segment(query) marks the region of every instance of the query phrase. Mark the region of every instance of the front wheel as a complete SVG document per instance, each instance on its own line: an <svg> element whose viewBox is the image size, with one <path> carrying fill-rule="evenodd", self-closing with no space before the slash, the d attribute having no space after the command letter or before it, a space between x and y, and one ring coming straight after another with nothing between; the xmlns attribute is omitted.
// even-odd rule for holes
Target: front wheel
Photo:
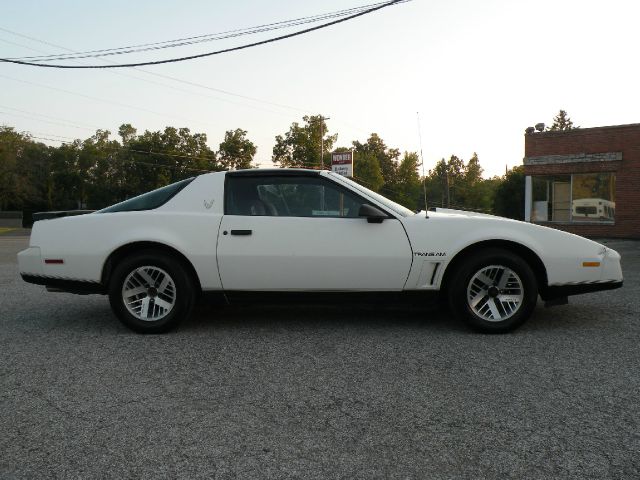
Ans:
<svg viewBox="0 0 640 480"><path fill-rule="evenodd" d="M530 266L520 257L507 250L491 249L473 254L460 266L451 279L449 291L449 304L454 314L476 330L488 333L503 333L515 329L530 317L536 305L538 292L536 278Z"/></svg>
<svg viewBox="0 0 640 480"><path fill-rule="evenodd" d="M160 252L139 253L124 259L114 270L109 289L109 298L112 309L116 315L126 326L139 333L164 333L174 328L191 313L195 300L193 283L187 271L179 261Z"/></svg>

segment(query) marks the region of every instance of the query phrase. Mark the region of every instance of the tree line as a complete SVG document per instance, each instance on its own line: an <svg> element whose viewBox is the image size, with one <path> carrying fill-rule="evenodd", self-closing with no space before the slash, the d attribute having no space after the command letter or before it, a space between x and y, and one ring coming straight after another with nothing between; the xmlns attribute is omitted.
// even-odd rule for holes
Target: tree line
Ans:
<svg viewBox="0 0 640 480"><path fill-rule="evenodd" d="M257 167L253 164L257 149L244 129L227 130L216 151L208 147L206 133L193 133L187 128L166 127L163 131L146 131L139 133L131 124L122 124L115 139L108 130L97 130L94 135L55 147L46 145L27 135L7 126L0 127L0 210L43 210L98 209L179 180L207 172ZM388 146L376 132L363 141L355 140L348 146L336 146L338 136L329 132L323 115L304 116L301 122L294 122L284 134L276 136L272 154L274 166L286 167L329 168L331 152L354 151L354 180L413 210L425 209L425 188L427 206L466 209L517 218L523 218L524 202L524 178L521 167L516 167L501 177L483 178L483 169L477 154L466 160L454 155L440 161L422 177L420 173L421 160L417 152L404 151Z"/></svg>
<svg viewBox="0 0 640 480"><path fill-rule="evenodd" d="M123 124L118 131L119 140L111 138L109 130L97 130L95 134L84 140L78 140L55 147L46 145L10 127L0 127L0 210L63 210L83 208L98 209L182 179L208 172L231 169L250 168L257 148L246 136L247 132L241 129L227 131L216 152L207 145L207 134L193 133L187 128L166 127L163 131L146 131L140 135L131 124Z"/></svg>
<svg viewBox="0 0 640 480"><path fill-rule="evenodd" d="M441 159L424 177L420 176L421 160L417 152L402 152L397 148L389 147L377 133L373 133L364 142L353 140L350 147L334 147L337 140L337 134L329 134L323 115L304 116L302 123L294 122L285 134L277 136L272 159L275 164L286 167L316 167L330 163L330 152L342 152L352 150L354 154L354 180L375 191L413 210L425 209L425 189L427 208L440 207L471 210L522 219L524 215L524 177L522 167L515 167L502 177L483 178L483 169L476 153L466 162L454 154L448 159Z"/></svg>

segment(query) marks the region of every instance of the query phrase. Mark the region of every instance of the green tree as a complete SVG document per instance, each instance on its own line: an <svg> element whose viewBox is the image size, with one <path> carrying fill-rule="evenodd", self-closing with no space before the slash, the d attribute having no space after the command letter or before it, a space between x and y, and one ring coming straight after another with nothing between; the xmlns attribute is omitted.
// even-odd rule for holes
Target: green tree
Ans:
<svg viewBox="0 0 640 480"><path fill-rule="evenodd" d="M497 179L486 179L482 178L483 169L476 152L467 163L453 154L448 161L441 159L429 173L426 179L426 183L429 205L489 213L492 211L494 190L497 184Z"/></svg>
<svg viewBox="0 0 640 480"><path fill-rule="evenodd" d="M18 133L9 127L0 127L0 209L49 209L100 208L178 180L209 171L220 170L215 154L207 145L206 134L193 133L187 128L166 127L163 131L146 131L140 135L131 124L123 124L118 130L122 143L110 137L110 131L98 130L89 138L51 147L33 141L29 136ZM239 129L233 132L233 139L241 142L246 149L240 152L235 164L242 165L250 157L252 144L244 138L244 131Z"/></svg>
<svg viewBox="0 0 640 480"><path fill-rule="evenodd" d="M328 155L333 149L333 145L337 139L337 134L329 135L327 126L322 115L303 116L303 126L297 122L293 122L288 132L275 138L276 142L273 151L272 161L282 167L294 167L319 168L321 164L321 149L325 167L329 165L330 161Z"/></svg>
<svg viewBox="0 0 640 480"><path fill-rule="evenodd" d="M125 145L130 144L131 140L135 139L137 131L131 124L123 124L119 127L118 132L119 135L122 139L122 144Z"/></svg>
<svg viewBox="0 0 640 480"><path fill-rule="evenodd" d="M440 201L438 202L442 207L449 208L459 208L464 192L464 186L466 174L466 167L464 161L453 154L447 162L444 158L437 162L433 170L429 170L429 176L433 177L434 181L429 182L431 187L435 183L437 186L436 190L440 193Z"/></svg>
<svg viewBox="0 0 640 480"><path fill-rule="evenodd" d="M460 192L459 203L466 209L484 212L488 212L492 211L493 201L494 184L492 179L485 179L482 177L483 169L480 164L477 153L474 152L471 158L465 166L463 179L461 181L459 187Z"/></svg>
<svg viewBox="0 0 640 480"><path fill-rule="evenodd" d="M34 142L29 136L16 132L13 128L2 126L0 130L0 210L13 209L21 209L26 205L36 204L41 205L47 177L49 154L49 148L43 144Z"/></svg>
<svg viewBox="0 0 640 480"><path fill-rule="evenodd" d="M575 128L580 128L578 127L574 127L572 120L569 117L566 111L561 109L558 114L554 117L552 126L548 128L548 131L558 131L571 130Z"/></svg>
<svg viewBox="0 0 640 480"><path fill-rule="evenodd" d="M81 171L79 182L80 189L79 193L80 199L76 203L83 207L92 208L100 208L116 202L121 199L123 193L121 152L123 148L117 140L110 140L110 132L106 130L97 130L95 134L83 142L79 154ZM87 174L82 173L86 168Z"/></svg>
<svg viewBox="0 0 640 480"><path fill-rule="evenodd" d="M465 168L465 183L468 185L472 185L482 181L482 175L484 171L480 164L478 156L475 151L467 164Z"/></svg>
<svg viewBox="0 0 640 480"><path fill-rule="evenodd" d="M354 151L358 157L362 156L371 155L377 159L384 182L383 187L387 196L393 197L394 185L396 182L396 177L398 165L397 162L400 155L400 150L393 148L389 148L377 133L372 133L364 144L357 141L353 141Z"/></svg>
<svg viewBox="0 0 640 480"><path fill-rule="evenodd" d="M0 128L0 210L7 210L12 203L20 200L21 194L18 190L21 183L18 174L18 170L19 158L22 154L24 147L28 140L24 136L17 132L12 128L4 126Z"/></svg>
<svg viewBox="0 0 640 480"><path fill-rule="evenodd" d="M360 153L354 152L354 180L366 187L376 192L379 192L384 183L384 181L377 158L372 153ZM346 147L343 151L349 151ZM340 148L335 151L340 151Z"/></svg>
<svg viewBox="0 0 640 480"><path fill-rule="evenodd" d="M221 168L225 170L246 169L253 167L251 164L258 148L246 137L247 131L237 128L238 129L226 131L223 142L219 144L218 159Z"/></svg>
<svg viewBox="0 0 640 480"><path fill-rule="evenodd" d="M418 172L418 168L420 164L419 158L417 152L405 152L403 157L397 169L395 188L397 192L396 201L406 207L412 210L417 210L418 206L423 204L422 198L422 183Z"/></svg>
<svg viewBox="0 0 640 480"><path fill-rule="evenodd" d="M207 146L207 134L196 133L192 134L188 128L181 128L167 127L162 131L146 131L142 134L128 140L122 156L122 169L125 180L123 188L127 196L141 193L203 172L220 170L213 151Z"/></svg>
<svg viewBox="0 0 640 480"><path fill-rule="evenodd" d="M76 165L80 147L80 141L77 140L72 143L64 144L52 149L50 162L52 191L47 203L47 209L58 209L63 210L76 208L77 200L76 190L77 184Z"/></svg>
<svg viewBox="0 0 640 480"><path fill-rule="evenodd" d="M453 154L447 163L447 181L449 189L448 197L449 199L449 205L453 208L463 208L465 190L466 166L463 160Z"/></svg>
<svg viewBox="0 0 640 480"><path fill-rule="evenodd" d="M519 220L524 220L525 186L524 166L516 166L507 172L495 189L494 207L494 211L496 215Z"/></svg>

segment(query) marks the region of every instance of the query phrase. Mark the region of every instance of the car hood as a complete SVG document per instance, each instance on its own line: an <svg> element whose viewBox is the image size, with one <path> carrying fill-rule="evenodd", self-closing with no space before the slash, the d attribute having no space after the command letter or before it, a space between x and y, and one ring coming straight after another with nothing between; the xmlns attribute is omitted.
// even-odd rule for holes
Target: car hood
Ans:
<svg viewBox="0 0 640 480"><path fill-rule="evenodd" d="M550 249L554 246L554 242L558 242L562 245L566 244L581 245L590 249L596 248L601 250L604 246L596 242L574 234L553 228L513 219L487 214L461 210L437 208L437 210L428 212L422 211L411 217L406 218L405 224L414 226L422 230L426 228L440 236L448 236L455 235L462 239L469 238L486 237L485 240L496 239L522 241L529 246L537 244L545 250ZM429 223L433 227L428 227Z"/></svg>

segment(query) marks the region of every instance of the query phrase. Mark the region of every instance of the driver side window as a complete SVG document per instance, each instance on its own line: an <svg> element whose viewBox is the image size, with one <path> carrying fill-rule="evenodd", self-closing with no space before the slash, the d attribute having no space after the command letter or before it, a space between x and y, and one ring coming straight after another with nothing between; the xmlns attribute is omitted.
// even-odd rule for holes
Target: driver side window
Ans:
<svg viewBox="0 0 640 480"><path fill-rule="evenodd" d="M364 200L355 194L321 177L289 176L239 176L228 177L226 186L227 190L226 201L226 213L233 215L264 215L269 216L358 218L359 209Z"/></svg>

